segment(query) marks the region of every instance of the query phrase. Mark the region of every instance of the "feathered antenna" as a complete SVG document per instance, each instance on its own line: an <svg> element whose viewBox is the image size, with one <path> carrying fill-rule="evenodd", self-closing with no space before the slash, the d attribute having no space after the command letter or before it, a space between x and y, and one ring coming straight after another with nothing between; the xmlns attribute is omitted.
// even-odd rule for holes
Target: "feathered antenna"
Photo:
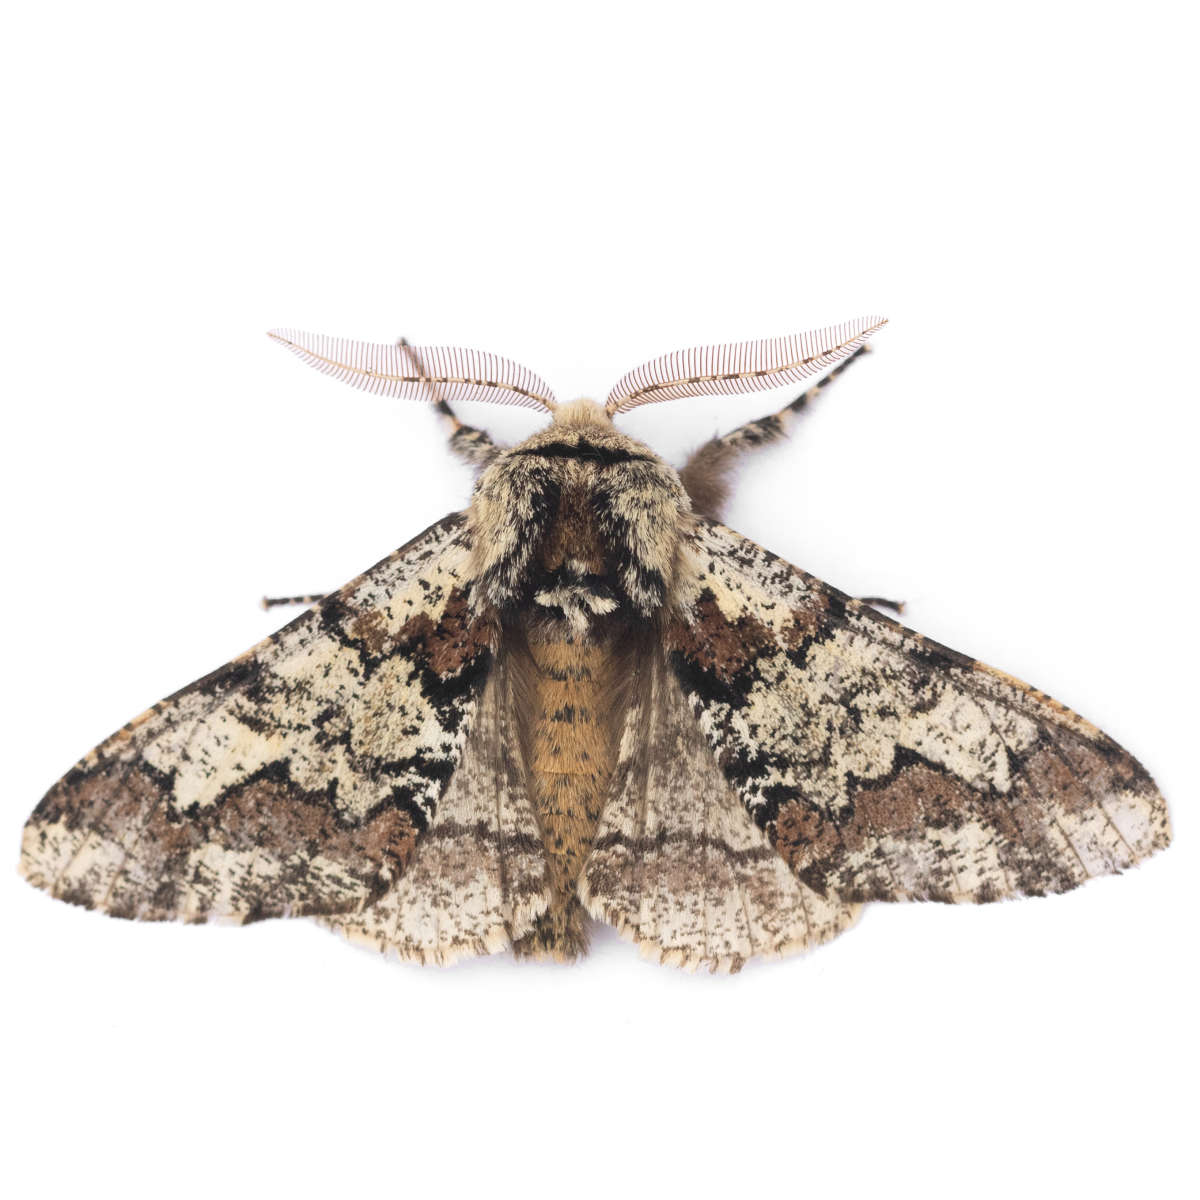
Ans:
<svg viewBox="0 0 1200 1200"><path fill-rule="evenodd" d="M288 329L270 330L268 335L318 370L364 390L394 397L451 402L474 400L536 408L552 412L558 405L547 383L522 365L489 353L454 347L416 347L394 344L363 343Z"/></svg>
<svg viewBox="0 0 1200 1200"><path fill-rule="evenodd" d="M885 318L873 315L823 329L780 338L692 348L661 356L630 371L611 389L605 408L610 415L628 411L641 405L695 395L748 393L787 385L819 373L850 355L887 322Z"/></svg>
<svg viewBox="0 0 1200 1200"><path fill-rule="evenodd" d="M449 406L436 383L430 381L428 399L443 417L447 418L455 429L460 428L462 424ZM410 363L418 377L429 378L418 350L409 343L402 335L395 343L397 347Z"/></svg>

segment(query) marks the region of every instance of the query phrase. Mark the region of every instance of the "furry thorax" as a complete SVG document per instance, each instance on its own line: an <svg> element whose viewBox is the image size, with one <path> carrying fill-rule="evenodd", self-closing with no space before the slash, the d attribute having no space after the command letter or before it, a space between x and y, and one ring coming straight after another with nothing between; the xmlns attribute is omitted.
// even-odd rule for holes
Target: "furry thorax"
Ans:
<svg viewBox="0 0 1200 1200"><path fill-rule="evenodd" d="M617 612L649 619L665 611L686 612L693 590L684 546L692 520L690 503L678 473L648 447L615 429L603 407L589 400L579 400L556 409L552 425L513 448L500 452L479 478L467 517L472 541L472 602L478 612L489 606L502 613L529 609L532 604L556 610L581 628L591 615ZM552 530L562 544L557 554L545 544Z"/></svg>

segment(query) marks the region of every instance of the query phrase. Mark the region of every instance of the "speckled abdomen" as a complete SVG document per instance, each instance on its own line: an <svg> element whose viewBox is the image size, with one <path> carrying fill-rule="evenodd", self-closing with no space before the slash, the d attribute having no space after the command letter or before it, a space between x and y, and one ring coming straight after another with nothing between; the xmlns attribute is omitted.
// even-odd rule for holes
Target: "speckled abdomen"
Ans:
<svg viewBox="0 0 1200 1200"><path fill-rule="evenodd" d="M613 736L602 709L610 659L608 647L568 635L567 639L530 644L531 655L537 670L532 695L528 696L527 777L548 860L556 900L532 932L517 943L517 952L534 957L572 958L586 949L585 914L575 894L576 883L594 837L614 766Z"/></svg>

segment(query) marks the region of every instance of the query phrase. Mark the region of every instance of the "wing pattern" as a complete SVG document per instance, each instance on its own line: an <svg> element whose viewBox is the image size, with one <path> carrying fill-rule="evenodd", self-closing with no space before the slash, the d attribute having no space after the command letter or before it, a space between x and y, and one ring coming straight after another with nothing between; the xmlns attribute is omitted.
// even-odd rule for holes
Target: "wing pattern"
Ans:
<svg viewBox="0 0 1200 1200"><path fill-rule="evenodd" d="M579 884L580 897L591 916L615 926L622 935L637 943L645 957L691 969L702 967L715 972L737 972L751 957L777 957L809 949L844 931L857 917L857 906L817 894L795 877L745 810L724 776L661 652L653 653L640 665L635 697L626 714L612 788Z"/></svg>
<svg viewBox="0 0 1200 1200"><path fill-rule="evenodd" d="M803 572L720 524L699 520L692 538L699 585L691 620L674 620L667 630L668 657L724 773L757 823L807 886L845 901L912 899L976 901L1065 891L1096 875L1120 871L1167 844L1171 837L1165 803L1142 765L1099 730L1041 692L914 633Z"/></svg>
<svg viewBox="0 0 1200 1200"><path fill-rule="evenodd" d="M322 917L322 922L344 933L351 940L408 961L448 965L461 959L505 950L533 928L537 917L548 908L553 892L537 820L515 748L518 744L510 673L501 654L483 690L463 755L413 861L401 880L378 901L353 913Z"/></svg>
<svg viewBox="0 0 1200 1200"><path fill-rule="evenodd" d="M458 760L492 656L490 632L468 614L464 573L470 550L463 515L454 513L250 651L149 710L90 753L45 795L26 826L21 866L30 881L61 899L132 919L201 921L214 917L249 920L271 916L352 911L380 894L407 866Z"/></svg>

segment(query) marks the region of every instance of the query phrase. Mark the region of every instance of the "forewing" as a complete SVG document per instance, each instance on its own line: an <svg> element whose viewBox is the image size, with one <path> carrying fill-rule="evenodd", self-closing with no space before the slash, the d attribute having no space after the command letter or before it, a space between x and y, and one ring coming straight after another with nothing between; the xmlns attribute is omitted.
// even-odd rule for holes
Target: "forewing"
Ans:
<svg viewBox="0 0 1200 1200"><path fill-rule="evenodd" d="M1120 871L1170 842L1166 804L1143 767L1108 737L1067 708L1022 683L914 633L801 571L722 525L700 520L693 536L699 588L690 620L676 619L666 632L669 659L723 771L754 818L802 880L817 891L848 901L903 898L968 901L1065 891L1096 875Z"/></svg>
<svg viewBox="0 0 1200 1200"><path fill-rule="evenodd" d="M125 917L158 920L247 919L352 910L380 894L408 863L459 758L492 653L488 633L469 614L465 593L469 545L462 513L443 520L247 653L154 707L98 746L48 792L25 827L21 866L29 881L62 899Z"/></svg>

